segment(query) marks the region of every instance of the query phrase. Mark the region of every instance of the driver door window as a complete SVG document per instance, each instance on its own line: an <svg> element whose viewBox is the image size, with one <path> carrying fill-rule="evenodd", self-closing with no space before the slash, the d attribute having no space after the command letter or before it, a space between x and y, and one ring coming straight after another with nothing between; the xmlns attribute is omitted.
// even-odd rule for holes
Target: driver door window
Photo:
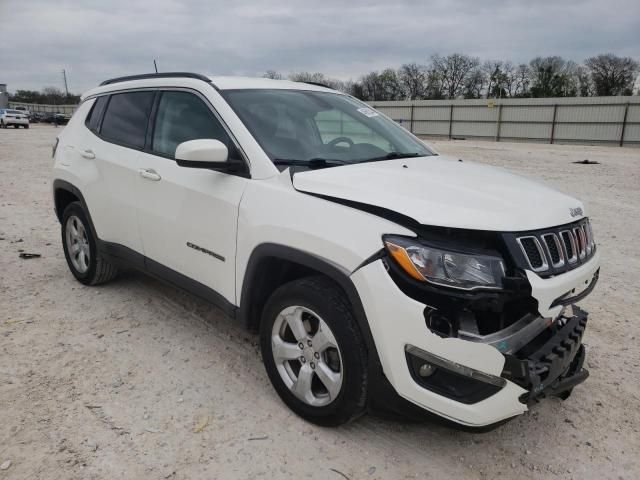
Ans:
<svg viewBox="0 0 640 480"><path fill-rule="evenodd" d="M174 158L176 149L179 144L186 141L198 139L214 139L219 140L227 146L230 158L239 158L232 141L219 121L205 103L195 95L187 92L177 91L167 91L162 93L158 108L152 142L152 150L157 153Z"/></svg>

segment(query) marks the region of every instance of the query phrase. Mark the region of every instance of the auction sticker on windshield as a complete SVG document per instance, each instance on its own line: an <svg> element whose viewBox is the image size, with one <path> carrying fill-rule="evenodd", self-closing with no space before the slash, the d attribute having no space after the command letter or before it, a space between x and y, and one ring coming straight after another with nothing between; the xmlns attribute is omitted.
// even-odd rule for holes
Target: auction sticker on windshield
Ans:
<svg viewBox="0 0 640 480"><path fill-rule="evenodd" d="M364 107L365 108L361 108L357 109L359 112L368 117L374 117L379 115L379 114L370 108Z"/></svg>

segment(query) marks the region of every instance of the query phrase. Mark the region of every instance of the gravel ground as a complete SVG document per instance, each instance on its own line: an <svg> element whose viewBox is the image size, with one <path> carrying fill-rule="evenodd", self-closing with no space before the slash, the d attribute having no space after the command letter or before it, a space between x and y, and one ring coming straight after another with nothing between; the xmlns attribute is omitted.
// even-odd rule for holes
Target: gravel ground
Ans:
<svg viewBox="0 0 640 480"><path fill-rule="evenodd" d="M132 272L122 275L117 281L100 287L83 287L68 272L60 243L59 226L52 211L50 146L59 129L36 125L29 130L0 130L0 479L90 479L305 478L332 479L459 478L591 478L634 479L640 477L639 315L640 311L640 150L607 147L559 146L460 141L432 143L441 153L498 165L572 193L585 200L603 256L602 278L595 292L580 305L592 313L585 339L591 376L566 402L549 398L524 415L488 434L463 433L429 423L407 424L368 416L341 428L327 429L308 424L289 412L272 389L263 370L255 336L245 332L216 309L194 297ZM43 255L26 261L17 257L22 250ZM598 160L601 165L575 165L573 160Z"/></svg>

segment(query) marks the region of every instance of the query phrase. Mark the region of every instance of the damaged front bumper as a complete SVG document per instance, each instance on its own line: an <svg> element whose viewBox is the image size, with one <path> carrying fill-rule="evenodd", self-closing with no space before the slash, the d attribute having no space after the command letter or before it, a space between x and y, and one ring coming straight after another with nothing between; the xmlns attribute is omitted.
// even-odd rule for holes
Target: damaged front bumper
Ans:
<svg viewBox="0 0 640 480"><path fill-rule="evenodd" d="M528 392L519 397L521 402L530 404L542 397L550 395L566 398L574 387L585 380L589 375L587 370L583 368L585 356L585 350L582 341L587 322L588 313L572 305L569 310L558 318L535 347L530 348L521 356L505 355L506 360L501 376L525 388Z"/></svg>
<svg viewBox="0 0 640 480"><path fill-rule="evenodd" d="M588 314L570 304L580 293L580 285L591 290L597 278L598 266L597 257L581 267L555 278L539 279L532 278L530 296L539 304L539 312L501 330L494 336L458 331L452 336L443 335L429 329L428 312L436 310L426 302L408 295L394 281L382 261L373 262L356 271L351 277L361 297L385 378L399 396L428 411L465 426L485 428L525 412L529 404L544 396L554 395L566 398L573 387L586 379L589 373L583 368L585 353L582 341ZM419 375L421 364L407 354L413 354L426 363L432 362L439 371L448 377L434 375L427 381ZM477 382L485 382L487 388L481 389ZM454 389L441 388L453 384ZM427 374L431 369L428 365L424 370ZM471 388L474 381L477 388Z"/></svg>

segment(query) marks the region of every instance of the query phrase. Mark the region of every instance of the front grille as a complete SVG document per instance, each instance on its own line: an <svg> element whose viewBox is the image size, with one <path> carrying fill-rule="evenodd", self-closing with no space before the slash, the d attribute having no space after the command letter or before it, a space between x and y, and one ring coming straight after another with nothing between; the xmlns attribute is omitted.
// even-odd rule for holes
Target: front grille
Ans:
<svg viewBox="0 0 640 480"><path fill-rule="evenodd" d="M525 261L523 267L543 275L551 275L558 274L576 267L585 262L595 253L596 248L590 223L587 218L570 225L530 232L515 234L513 236Z"/></svg>
<svg viewBox="0 0 640 480"><path fill-rule="evenodd" d="M531 266L534 270L539 269L545 267L544 254L536 237L523 237L518 240Z"/></svg>

